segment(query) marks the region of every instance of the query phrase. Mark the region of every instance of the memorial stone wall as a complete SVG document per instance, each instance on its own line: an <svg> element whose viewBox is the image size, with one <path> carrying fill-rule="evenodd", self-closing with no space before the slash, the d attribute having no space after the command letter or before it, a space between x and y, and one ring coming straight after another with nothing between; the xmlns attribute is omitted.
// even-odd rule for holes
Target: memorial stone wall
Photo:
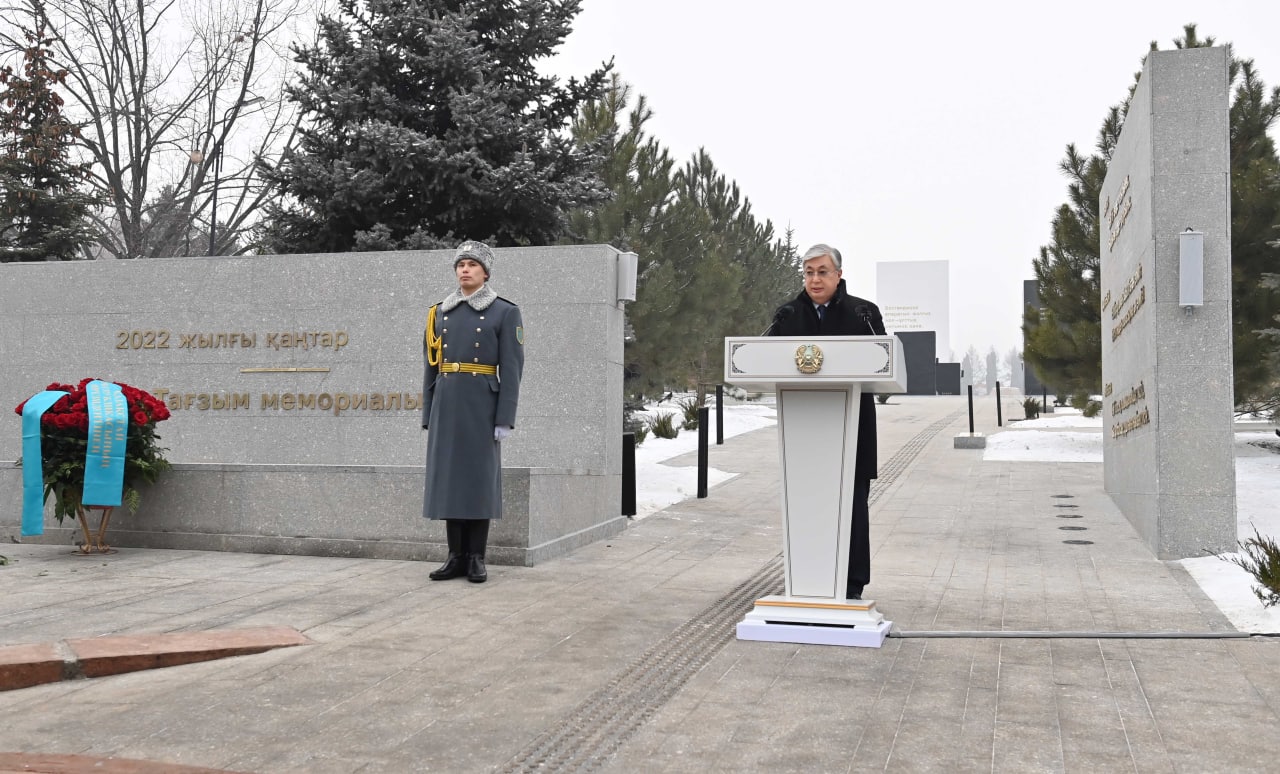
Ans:
<svg viewBox="0 0 1280 774"><path fill-rule="evenodd" d="M1105 489L1159 558L1177 559L1236 549L1231 312L1230 195L1228 88L1229 51L1223 47L1150 52L1137 86L1100 195L1101 310ZM1203 234L1203 305L1184 305L1180 293L1180 234L1190 228Z"/></svg>
<svg viewBox="0 0 1280 774"><path fill-rule="evenodd" d="M0 406L11 418L0 423L0 538L17 536L21 508L20 421L12 407L52 382L77 382L86 376L129 383L164 399L173 416L157 428L176 468L145 494L140 512L114 514L110 534L118 545L431 559L444 555L443 529L420 518L426 438L421 426L423 335L427 309L456 287L451 250L15 264L0 265ZM619 505L621 474L623 303L635 287L629 257L607 246L498 249L491 286L520 306L526 329L526 364L516 431L504 444L505 517L494 524L489 558L496 563L529 564L625 528ZM46 517L46 541L70 542L72 526Z"/></svg>

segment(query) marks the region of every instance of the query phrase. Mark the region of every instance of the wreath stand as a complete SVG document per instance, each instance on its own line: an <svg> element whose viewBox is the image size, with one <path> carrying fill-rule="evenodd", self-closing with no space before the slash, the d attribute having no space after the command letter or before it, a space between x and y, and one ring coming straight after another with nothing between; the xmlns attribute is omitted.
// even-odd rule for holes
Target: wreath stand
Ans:
<svg viewBox="0 0 1280 774"><path fill-rule="evenodd" d="M114 506L103 506L79 504L77 508L77 513L84 536L85 542L78 546L77 554L81 555L106 554L116 553L116 551L104 543L105 535ZM98 528L96 534L90 529L86 512L90 510L97 510L101 511Z"/></svg>

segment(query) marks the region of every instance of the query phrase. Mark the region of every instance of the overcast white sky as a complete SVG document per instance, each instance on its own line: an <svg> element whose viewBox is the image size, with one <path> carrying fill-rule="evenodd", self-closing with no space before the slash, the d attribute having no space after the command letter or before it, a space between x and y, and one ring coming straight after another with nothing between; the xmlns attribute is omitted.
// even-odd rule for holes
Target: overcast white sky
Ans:
<svg viewBox="0 0 1280 774"><path fill-rule="evenodd" d="M1069 142L1091 151L1106 110L1123 99L1152 39L1168 50L1187 22L1254 61L1268 86L1280 83L1280 3L1221 0L1214 2L955 2L873 3L846 0L585 0L573 33L549 67L560 75L582 75L612 56L622 77L648 99L656 114L649 127L682 163L701 146L750 199L757 219L771 219L780 235L789 223L802 247L824 241L842 250L852 291L875 298L875 261L950 260L951 349L960 357L968 347L1020 348L1021 282L1032 278L1031 261L1049 240L1052 213L1065 199L1065 180L1056 168Z"/></svg>

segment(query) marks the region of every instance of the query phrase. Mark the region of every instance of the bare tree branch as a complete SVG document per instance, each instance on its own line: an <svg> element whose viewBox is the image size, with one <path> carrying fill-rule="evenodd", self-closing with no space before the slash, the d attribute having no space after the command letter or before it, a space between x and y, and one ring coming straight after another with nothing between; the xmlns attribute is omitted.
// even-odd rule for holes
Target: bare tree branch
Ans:
<svg viewBox="0 0 1280 774"><path fill-rule="evenodd" d="M94 215L102 253L121 258L192 255L208 253L210 230L215 234L213 253L246 251L258 211L275 195L258 175L256 161L278 159L291 146L297 122L296 109L284 99L283 88L290 66L288 48L303 10L299 0L9 0L0 9L0 58L19 48L22 29L46 22L56 61L70 72L65 86L68 117L82 124L82 160L92 163L88 184L109 203Z"/></svg>

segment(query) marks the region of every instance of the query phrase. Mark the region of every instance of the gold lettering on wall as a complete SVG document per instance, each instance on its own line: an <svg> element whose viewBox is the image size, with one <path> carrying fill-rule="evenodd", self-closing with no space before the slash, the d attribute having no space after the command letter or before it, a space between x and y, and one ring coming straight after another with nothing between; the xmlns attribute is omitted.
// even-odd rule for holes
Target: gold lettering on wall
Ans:
<svg viewBox="0 0 1280 774"><path fill-rule="evenodd" d="M1145 289L1144 285L1139 291L1138 297L1125 313L1117 325L1112 330L1112 342L1116 341L1132 321L1139 310L1144 306L1146 298Z"/></svg>
<svg viewBox="0 0 1280 774"><path fill-rule="evenodd" d="M1121 413L1136 403L1140 400L1145 400L1145 388L1144 383L1140 381L1138 385L1130 390L1126 395L1118 400L1112 402L1111 413L1113 417Z"/></svg>
<svg viewBox="0 0 1280 774"><path fill-rule="evenodd" d="M1130 177L1126 176L1116 197L1114 206L1110 197L1106 199L1103 208L1103 214L1106 219L1109 232L1108 250L1113 249L1115 243L1118 239L1122 231L1133 206L1132 198L1129 194L1130 188Z"/></svg>
<svg viewBox="0 0 1280 774"><path fill-rule="evenodd" d="M420 411L423 404L422 392L358 393L260 393L258 410L289 411L323 411L339 417L344 411ZM166 388L156 388L150 391L172 411L214 411L251 409L251 395L247 392L184 392Z"/></svg>
<svg viewBox="0 0 1280 774"><path fill-rule="evenodd" d="M239 332L172 332L166 329L117 330L115 349L123 350L178 349L251 349L259 347L259 334ZM287 349L330 349L336 352L349 345L349 334L345 331L291 331L266 333L262 335L263 346L274 350Z"/></svg>
<svg viewBox="0 0 1280 774"><path fill-rule="evenodd" d="M1149 410L1145 405L1141 405L1135 413L1127 419L1112 424L1111 431L1113 439L1123 438L1139 428L1150 423L1150 415ZM1116 417L1124 413L1131 408L1144 404L1146 398L1144 380L1140 382L1117 400L1111 402L1111 416Z"/></svg>
<svg viewBox="0 0 1280 774"><path fill-rule="evenodd" d="M1114 303L1110 305L1111 317L1114 320L1119 316L1119 311L1128 300L1136 288L1143 278L1143 266L1140 262L1134 273L1128 280L1122 289L1119 297Z"/></svg>
<svg viewBox="0 0 1280 774"><path fill-rule="evenodd" d="M129 331L121 330L116 333L116 349L170 349L170 333L166 330L135 330Z"/></svg>
<svg viewBox="0 0 1280 774"><path fill-rule="evenodd" d="M1118 439L1126 436L1130 433L1139 428L1150 423L1150 418L1149 411L1145 406L1136 415L1128 419L1123 422L1112 425L1112 433L1113 439Z"/></svg>

